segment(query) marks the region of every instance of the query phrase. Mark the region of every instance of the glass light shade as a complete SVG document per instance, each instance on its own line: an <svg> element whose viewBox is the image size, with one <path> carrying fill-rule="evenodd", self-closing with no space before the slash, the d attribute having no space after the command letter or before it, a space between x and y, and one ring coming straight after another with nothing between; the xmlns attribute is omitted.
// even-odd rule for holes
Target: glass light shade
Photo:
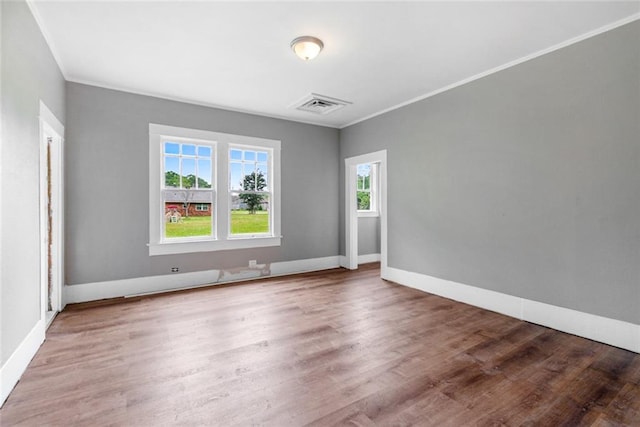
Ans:
<svg viewBox="0 0 640 427"><path fill-rule="evenodd" d="M315 37L307 36L303 36L297 38L292 41L291 46L296 55L302 59L306 61L315 58L319 54L323 47L323 42Z"/></svg>

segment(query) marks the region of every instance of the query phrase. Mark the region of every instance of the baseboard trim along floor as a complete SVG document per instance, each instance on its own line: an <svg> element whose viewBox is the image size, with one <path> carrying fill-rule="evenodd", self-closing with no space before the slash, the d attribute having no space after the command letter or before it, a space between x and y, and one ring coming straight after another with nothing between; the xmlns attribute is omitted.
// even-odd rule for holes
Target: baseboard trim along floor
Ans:
<svg viewBox="0 0 640 427"><path fill-rule="evenodd" d="M640 354L640 325L531 300L485 289L390 267L386 267L383 271L383 278L399 284L486 309L537 324L635 352Z"/></svg>

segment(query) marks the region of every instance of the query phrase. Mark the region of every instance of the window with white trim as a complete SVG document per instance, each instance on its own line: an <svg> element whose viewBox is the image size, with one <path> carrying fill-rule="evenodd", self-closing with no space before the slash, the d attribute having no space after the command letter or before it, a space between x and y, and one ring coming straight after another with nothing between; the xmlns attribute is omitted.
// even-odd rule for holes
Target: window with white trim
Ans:
<svg viewBox="0 0 640 427"><path fill-rule="evenodd" d="M150 230L149 255L156 255L271 246L280 245L280 141L160 125L149 124L150 142Z"/></svg>
<svg viewBox="0 0 640 427"><path fill-rule="evenodd" d="M356 186L357 206L358 216L378 216L379 214L378 210L377 171L377 163L365 163L363 164L358 164L356 170Z"/></svg>
<svg viewBox="0 0 640 427"><path fill-rule="evenodd" d="M229 163L230 173L229 188L231 200L230 205L230 236L270 234L270 204L271 194L269 182L269 163L270 151L265 149L237 146L232 146L229 150Z"/></svg>
<svg viewBox="0 0 640 427"><path fill-rule="evenodd" d="M164 214L162 237L165 242L207 238L215 236L214 216L190 216L190 206L195 205L195 210L207 203L213 203L215 192L213 176L213 167L215 145L212 141L193 140L182 138L163 136L161 140L162 160L161 183ZM180 203L183 209L177 208Z"/></svg>

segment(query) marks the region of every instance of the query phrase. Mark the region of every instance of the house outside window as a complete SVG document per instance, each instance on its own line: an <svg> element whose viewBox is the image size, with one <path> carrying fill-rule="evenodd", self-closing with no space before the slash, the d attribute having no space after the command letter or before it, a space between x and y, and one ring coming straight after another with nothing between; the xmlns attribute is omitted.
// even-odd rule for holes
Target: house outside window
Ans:
<svg viewBox="0 0 640 427"><path fill-rule="evenodd" d="M150 124L150 231L149 254L153 255L195 252L280 245L280 141L244 136Z"/></svg>

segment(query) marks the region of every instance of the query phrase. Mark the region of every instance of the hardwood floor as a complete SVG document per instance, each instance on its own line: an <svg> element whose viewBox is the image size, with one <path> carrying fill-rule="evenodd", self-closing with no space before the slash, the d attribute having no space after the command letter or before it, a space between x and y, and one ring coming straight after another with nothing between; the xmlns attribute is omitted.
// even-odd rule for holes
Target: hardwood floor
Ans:
<svg viewBox="0 0 640 427"><path fill-rule="evenodd" d="M41 348L0 412L0 425L118 425L141 426L174 425L317 425L426 425L542 425L640 425L640 355L556 331L380 280L375 263L354 272L337 270L104 303L71 306L56 318Z"/></svg>

